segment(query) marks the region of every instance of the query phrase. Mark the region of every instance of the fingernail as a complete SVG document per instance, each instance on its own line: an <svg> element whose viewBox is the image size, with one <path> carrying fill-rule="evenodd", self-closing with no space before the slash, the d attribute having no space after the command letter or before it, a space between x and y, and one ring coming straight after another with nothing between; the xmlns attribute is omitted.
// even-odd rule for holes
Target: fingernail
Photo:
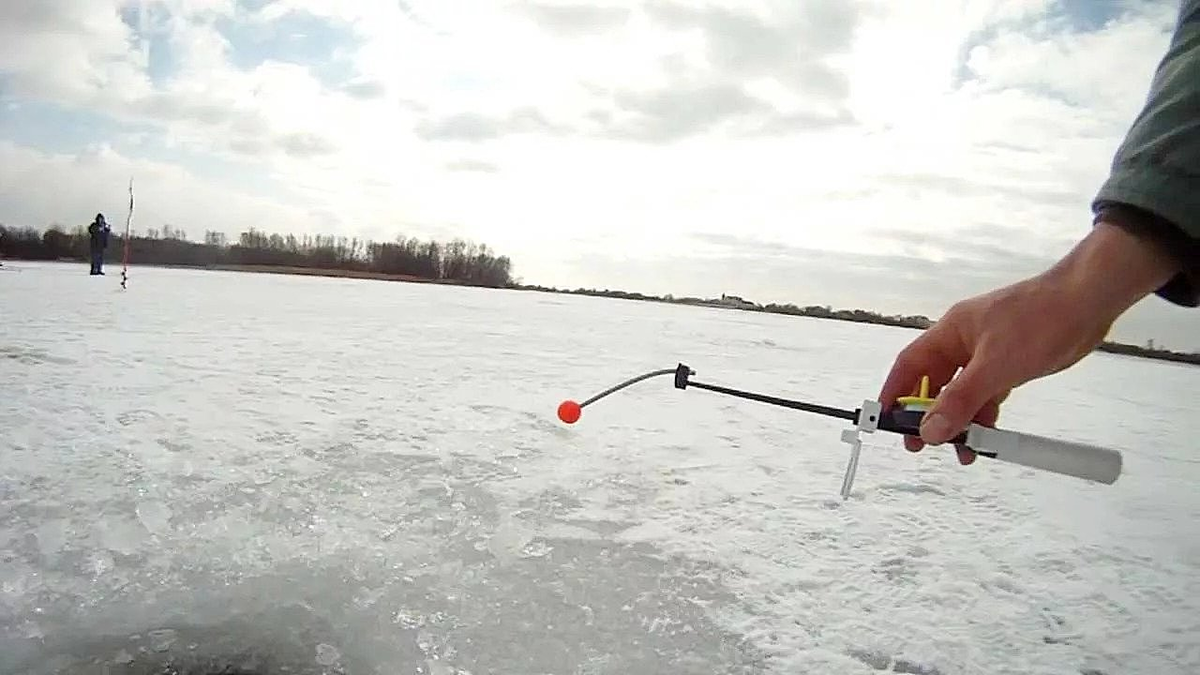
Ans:
<svg viewBox="0 0 1200 675"><path fill-rule="evenodd" d="M975 461L977 456L975 452L963 445L957 445L956 450L960 464L964 466L970 465Z"/></svg>
<svg viewBox="0 0 1200 675"><path fill-rule="evenodd" d="M923 418L920 427L920 431L922 440L927 443L934 444L943 442L951 436L951 431L948 419L943 415L939 413L933 413Z"/></svg>

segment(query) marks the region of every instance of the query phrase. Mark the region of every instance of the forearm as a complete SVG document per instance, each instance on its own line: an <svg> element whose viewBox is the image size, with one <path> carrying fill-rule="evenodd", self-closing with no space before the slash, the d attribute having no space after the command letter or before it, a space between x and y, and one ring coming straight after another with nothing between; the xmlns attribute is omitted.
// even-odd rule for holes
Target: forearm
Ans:
<svg viewBox="0 0 1200 675"><path fill-rule="evenodd" d="M1182 265L1177 255L1158 239L1138 233L1124 226L1101 219L1087 236L1042 276L1075 304L1082 316L1095 317L1109 324L1139 301L1162 287L1182 272Z"/></svg>

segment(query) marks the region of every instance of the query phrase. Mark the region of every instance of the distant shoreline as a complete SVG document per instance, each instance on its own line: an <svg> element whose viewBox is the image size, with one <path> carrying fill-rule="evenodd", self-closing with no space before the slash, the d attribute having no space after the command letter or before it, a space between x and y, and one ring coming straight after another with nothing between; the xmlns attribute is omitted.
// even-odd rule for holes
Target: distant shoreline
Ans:
<svg viewBox="0 0 1200 675"><path fill-rule="evenodd" d="M835 310L828 306L813 306L799 307L793 304L778 304L772 303L765 305L749 302L735 296L726 296L720 299L707 299L692 297L676 298L672 296L656 296L612 290L578 289L573 290L539 286L518 284L510 287L519 290L625 299L784 315L836 320L919 330L924 330L933 325L934 321L922 315L885 315L865 310ZM1109 341L1104 341L1095 351L1155 360L1195 365L1200 365L1200 352L1180 352Z"/></svg>
<svg viewBox="0 0 1200 675"><path fill-rule="evenodd" d="M206 271L222 271L269 274L374 280L444 285L489 287L483 284L476 284L454 279L433 279L412 275L349 269L307 267L291 265L240 264L131 264L130 268L141 267L151 267L181 269L196 269Z"/></svg>
<svg viewBox="0 0 1200 675"><path fill-rule="evenodd" d="M815 318L924 330L935 322L924 315L885 315L865 310L837 310L827 306L797 306L793 304L757 304L732 295L717 299L693 297L658 296L608 289L567 289L514 282L501 286L497 286L454 279L435 279L412 275L350 269L311 267L295 265L244 264L172 264L144 263L130 267L151 267L344 278L485 288L501 288L511 290L620 299ZM1124 343L1104 341L1096 351L1147 359L1195 365L1200 365L1200 354L1145 347ZM80 262L74 259L63 259L62 262Z"/></svg>

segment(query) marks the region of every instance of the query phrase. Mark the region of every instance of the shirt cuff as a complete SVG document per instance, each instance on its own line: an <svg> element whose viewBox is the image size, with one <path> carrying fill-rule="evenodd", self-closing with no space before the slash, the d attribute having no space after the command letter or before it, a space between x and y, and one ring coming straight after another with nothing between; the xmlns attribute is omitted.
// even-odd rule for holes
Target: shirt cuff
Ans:
<svg viewBox="0 0 1200 675"><path fill-rule="evenodd" d="M1113 224L1142 239L1154 242L1180 262L1181 271L1154 293L1160 297L1174 304L1185 307L1200 307L1200 241L1168 220L1150 211L1131 204L1101 198L1096 201L1093 208L1095 215L1093 225L1103 221Z"/></svg>

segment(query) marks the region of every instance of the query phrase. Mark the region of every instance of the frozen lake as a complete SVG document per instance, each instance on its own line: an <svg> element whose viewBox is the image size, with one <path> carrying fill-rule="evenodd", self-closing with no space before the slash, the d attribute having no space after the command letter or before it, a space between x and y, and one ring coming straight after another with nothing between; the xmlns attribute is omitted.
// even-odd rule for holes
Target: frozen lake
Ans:
<svg viewBox="0 0 1200 675"><path fill-rule="evenodd" d="M843 504L837 493L847 455L841 422L649 380L590 407L572 428L554 418L560 399L581 399L639 372L686 362L706 381L852 408L876 394L893 356L916 332L848 323L582 297L350 280L133 268L130 291L119 290L119 267L89 278L85 266L8 262L0 280L0 673L423 673L427 675L657 673L1155 673L1200 673L1200 425L1195 408L1200 368L1095 353L1073 370L1018 390L1001 415L1001 426L1110 445L1125 453L1125 473L1114 486L1101 486L982 459L965 469L944 448L909 455L896 437L882 433L865 447L853 496Z"/></svg>

